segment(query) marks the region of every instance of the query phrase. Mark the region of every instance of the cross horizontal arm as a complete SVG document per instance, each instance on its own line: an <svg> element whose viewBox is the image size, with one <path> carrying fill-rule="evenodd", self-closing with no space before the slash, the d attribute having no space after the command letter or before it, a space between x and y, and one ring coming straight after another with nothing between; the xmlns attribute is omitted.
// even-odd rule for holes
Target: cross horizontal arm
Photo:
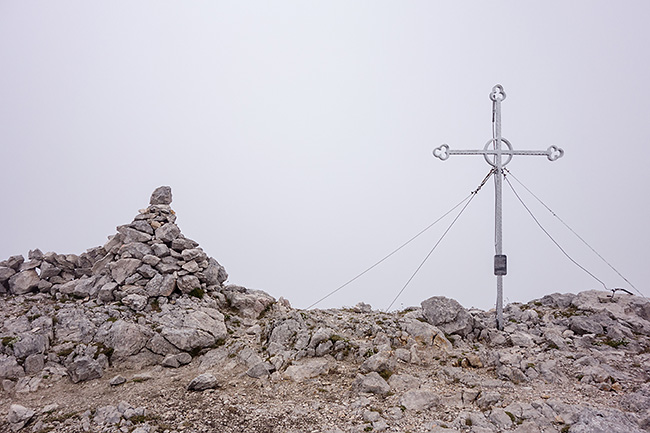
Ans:
<svg viewBox="0 0 650 433"><path fill-rule="evenodd" d="M544 156L548 155L548 151L541 151L509 150L505 149L499 150L448 150L449 155L475 155L473 154L482 155L496 155L500 154L505 155L531 155Z"/></svg>
<svg viewBox="0 0 650 433"><path fill-rule="evenodd" d="M547 156L550 161L554 161L562 157L564 153L563 149L553 145L546 150L524 150L502 149L498 150L494 149L466 150L451 150L447 144L444 144L433 150L433 155L442 160L448 159L450 155L503 155L505 156L520 155Z"/></svg>

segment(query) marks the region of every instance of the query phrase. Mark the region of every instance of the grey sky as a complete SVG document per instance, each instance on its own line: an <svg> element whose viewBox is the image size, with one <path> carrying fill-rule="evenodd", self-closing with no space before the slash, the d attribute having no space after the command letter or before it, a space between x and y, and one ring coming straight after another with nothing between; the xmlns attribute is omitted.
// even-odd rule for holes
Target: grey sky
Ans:
<svg viewBox="0 0 650 433"><path fill-rule="evenodd" d="M0 130L2 211L0 215L0 259L34 249L74 254L104 243L118 225L130 222L157 185L171 185L180 228L227 268L231 282L286 297L297 307L305 307L365 269L447 211L477 186L489 169L482 157L456 156L442 163L430 152L444 142L455 148L479 148L491 137L489 91L500 82L508 94L503 106L503 135L518 149L545 149L552 143L565 149L564 159L551 163L542 157L515 157L508 168L648 296L650 234L647 192L650 131L649 3L645 1L447 2L414 1L168 2L0 1ZM493 182L479 194L395 305L410 306L436 294L453 297L468 307L491 308L496 297L493 273ZM568 261L537 227L506 186L504 193L504 249L509 259L509 273L503 282L507 301L524 301L556 291L573 292L602 286ZM318 306L329 307L366 302L385 309L451 221L447 219L387 262ZM611 286L627 286L524 193L525 200L572 256Z"/></svg>

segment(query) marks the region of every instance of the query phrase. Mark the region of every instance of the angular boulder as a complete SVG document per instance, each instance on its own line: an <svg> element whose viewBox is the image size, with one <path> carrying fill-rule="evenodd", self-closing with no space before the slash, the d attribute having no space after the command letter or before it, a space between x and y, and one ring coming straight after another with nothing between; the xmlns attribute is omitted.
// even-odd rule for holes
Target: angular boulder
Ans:
<svg viewBox="0 0 650 433"><path fill-rule="evenodd" d="M239 311L242 317L249 318L258 319L265 310L275 303L275 299L268 294L260 290L251 290L234 286L228 286L229 290L225 291L225 295L231 307Z"/></svg>
<svg viewBox="0 0 650 433"><path fill-rule="evenodd" d="M117 320L111 327L108 333L106 344L113 349L112 360L119 361L136 354L142 350L149 339L154 334L152 330L134 323L122 320Z"/></svg>
<svg viewBox="0 0 650 433"><path fill-rule="evenodd" d="M172 201L172 194L171 187L167 186L160 186L154 190L150 198L150 205L170 205Z"/></svg>
<svg viewBox="0 0 650 433"><path fill-rule="evenodd" d="M356 384L360 392L370 393L383 395L388 393L390 391L390 387L386 381L376 372L371 372L364 376L359 377L356 382Z"/></svg>
<svg viewBox="0 0 650 433"><path fill-rule="evenodd" d="M34 410L25 407L21 405L16 404L12 404L9 409L7 420L10 425L11 431L17 431L23 428L32 418L36 413Z"/></svg>
<svg viewBox="0 0 650 433"><path fill-rule="evenodd" d="M416 389L405 392L402 396L399 403L408 410L423 411L431 408L439 404L440 400L438 394L431 390L419 389Z"/></svg>
<svg viewBox="0 0 650 433"><path fill-rule="evenodd" d="M100 378L102 377L103 371L101 363L97 360L89 356L79 356L68 367L68 373L71 380L75 383Z"/></svg>
<svg viewBox="0 0 650 433"><path fill-rule="evenodd" d="M472 331L473 323L473 319L465 308L453 299L440 296L436 296L428 299L421 303L423 314L428 323L440 329L447 334L458 334L462 336L466 336Z"/></svg>
<svg viewBox="0 0 650 433"><path fill-rule="evenodd" d="M215 376L210 373L204 373L194 378L188 385L188 390L193 391L201 391L209 389L213 389L218 387L218 381Z"/></svg>
<svg viewBox="0 0 650 433"><path fill-rule="evenodd" d="M9 278L9 288L10 292L16 295L24 294L37 289L40 281L40 278L35 270L31 269L16 273Z"/></svg>
<svg viewBox="0 0 650 433"><path fill-rule="evenodd" d="M326 374L330 371L331 363L328 359L322 358L311 358L299 364L292 364L285 370L284 374L287 378L297 382L316 377L320 375Z"/></svg>

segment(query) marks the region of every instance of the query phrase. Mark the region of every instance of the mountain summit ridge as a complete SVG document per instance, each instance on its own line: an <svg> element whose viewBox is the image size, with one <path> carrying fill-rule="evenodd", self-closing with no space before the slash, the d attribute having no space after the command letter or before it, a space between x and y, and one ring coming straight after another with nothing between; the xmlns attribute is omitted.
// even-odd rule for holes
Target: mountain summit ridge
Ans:
<svg viewBox="0 0 650 433"><path fill-rule="evenodd" d="M0 431L59 432L288 432L319 431L335 433L371 431L412 432L638 432L650 430L650 302L644 297L598 291L548 295L525 304L513 303L504 308L505 328L498 331L493 313L463 307L455 301L438 295L423 301L421 306L391 313L376 311L363 302L352 308L301 310L264 292L230 284L225 268L182 234L171 206L171 188L163 185L152 193L149 205L104 244L79 255L30 251L27 261L19 255L0 262L0 379L2 383Z"/></svg>

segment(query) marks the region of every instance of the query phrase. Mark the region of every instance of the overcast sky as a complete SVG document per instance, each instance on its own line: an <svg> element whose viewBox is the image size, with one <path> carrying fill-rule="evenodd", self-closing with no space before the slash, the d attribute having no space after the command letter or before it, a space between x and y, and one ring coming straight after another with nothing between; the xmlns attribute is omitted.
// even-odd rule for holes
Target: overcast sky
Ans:
<svg viewBox="0 0 650 433"><path fill-rule="evenodd" d="M543 157L516 156L508 168L645 295L650 295L650 210L648 199L650 148L650 60L648 55L650 3L646 1L442 1L193 1L0 1L0 132L1 168L0 260L33 249L77 254L104 243L116 226L130 222L158 185L171 185L180 229L228 269L230 282L288 298L294 307L304 308L371 266L454 206L476 188L490 169L481 156L453 156L444 162L432 157L432 150L444 142L457 149L481 148L492 136L490 91L497 82L504 86L503 135L519 150L539 150L554 144L566 150L563 158L552 163ZM493 308L496 294L492 265L494 250L494 186L491 180L472 202L392 308L407 307L435 295L453 297L467 307ZM554 292L575 292L603 286L568 260L537 227L506 185L504 189L504 252L508 255L509 272L504 281L504 299L523 302ZM453 214L381 265L317 306L321 308L351 306L362 301L385 310L451 222ZM629 287L520 187L521 196L569 254L610 287Z"/></svg>

